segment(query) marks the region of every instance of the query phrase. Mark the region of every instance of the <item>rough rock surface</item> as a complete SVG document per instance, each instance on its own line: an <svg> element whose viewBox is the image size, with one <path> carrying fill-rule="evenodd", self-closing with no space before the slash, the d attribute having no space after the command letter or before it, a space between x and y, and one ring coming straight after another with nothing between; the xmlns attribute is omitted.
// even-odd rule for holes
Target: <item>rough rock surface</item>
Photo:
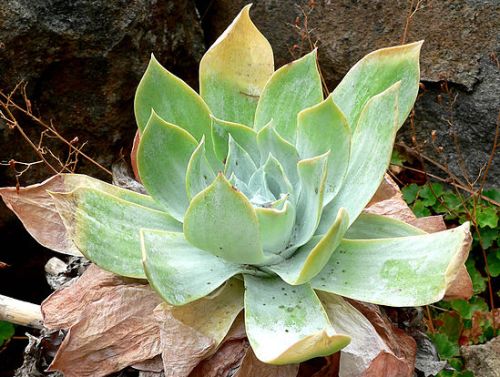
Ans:
<svg viewBox="0 0 500 377"><path fill-rule="evenodd" d="M466 368L473 372L474 376L489 377L500 377L500 337L496 337L487 343L482 345L463 346L460 350L461 354L464 358Z"/></svg>
<svg viewBox="0 0 500 377"><path fill-rule="evenodd" d="M77 135L80 142L87 141L84 150L108 168L117 158L121 148L129 148L136 128L133 113L133 94L152 53L168 68L192 84L197 84L197 64L204 50L203 36L199 23L199 18L193 2L189 0L72 0L6 0L0 2L0 88L8 92L21 80L28 81L28 93L35 113L40 113L45 120L52 119L61 134L71 141ZM34 161L38 159L20 138L17 131L9 129L0 121L0 160ZM50 173L41 166L31 169L23 178L23 183L33 182ZM11 170L3 166L0 169L0 185L13 184ZM67 147L48 141L53 153L62 157L67 151ZM81 171L95 175L99 172L92 165L82 162ZM30 130L34 125L26 124L27 131L33 136L40 133L40 129Z"/></svg>
<svg viewBox="0 0 500 377"><path fill-rule="evenodd" d="M500 3L496 0L452 0L430 1L422 0L420 9L412 17L407 34L407 41L425 40L421 58L422 78L426 89L417 103L414 124L415 133L406 125L399 137L411 146L414 133L422 152L441 162L446 162L457 176L468 176L473 182L487 161L492 147L500 105L500 65L497 58L500 54ZM275 52L276 65L280 66L310 50L313 43L318 46L321 67L330 91L356 61L371 50L401 43L405 28L410 2L397 0L377 1L365 0L311 1L307 0L295 1L255 0L251 13L256 24L272 44ZM207 42L211 43L229 23L246 1L215 0L208 3L198 0ZM488 182L492 185L500 183L500 166L491 166ZM306 13L308 34L303 32ZM441 85L444 80L448 83L447 88ZM441 176L447 177L447 173L439 172ZM443 152L438 152L438 147L443 147Z"/></svg>

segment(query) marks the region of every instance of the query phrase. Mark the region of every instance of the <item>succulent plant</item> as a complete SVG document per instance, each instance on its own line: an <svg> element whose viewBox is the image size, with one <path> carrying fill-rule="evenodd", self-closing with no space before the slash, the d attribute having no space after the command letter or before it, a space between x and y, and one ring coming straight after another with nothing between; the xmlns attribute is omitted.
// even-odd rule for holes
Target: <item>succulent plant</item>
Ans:
<svg viewBox="0 0 500 377"><path fill-rule="evenodd" d="M248 5L206 53L200 64L200 95L167 70L152 56L135 96L135 113L140 135L137 157L138 174L149 195L138 194L82 175L64 175L65 192L50 193L68 234L77 249L101 268L123 276L146 280L170 306L180 308L205 302L211 322L210 334L220 342L238 313L244 308L246 332L257 358L270 364L288 364L330 354L350 344L349 325L342 316L343 297L389 306L418 306L441 300L467 256L468 224L432 235L398 220L363 212L382 181L388 166L396 133L410 112L418 92L420 42L381 49L364 57L351 69L333 92L324 99L316 50L274 72L273 52L269 43L250 20Z"/></svg>

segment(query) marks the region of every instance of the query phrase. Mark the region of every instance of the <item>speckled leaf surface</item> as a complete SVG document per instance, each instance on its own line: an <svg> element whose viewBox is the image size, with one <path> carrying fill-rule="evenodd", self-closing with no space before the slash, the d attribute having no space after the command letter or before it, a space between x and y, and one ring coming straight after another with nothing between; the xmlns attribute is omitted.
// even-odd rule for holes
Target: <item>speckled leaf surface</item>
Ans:
<svg viewBox="0 0 500 377"><path fill-rule="evenodd" d="M239 265L231 263L189 244L182 233L158 231L142 229L140 234L141 240L142 258L146 275L152 287L169 303L173 305L183 305L201 298L212 292L234 275L241 271Z"/></svg>
<svg viewBox="0 0 500 377"><path fill-rule="evenodd" d="M182 225L166 213L135 204L98 190L80 187L69 193L51 193L58 212L62 218L69 235L76 246L86 257L104 269L123 276L139 278L145 278L141 260L139 232L140 228L146 226L153 229L159 229L173 231L181 231Z"/></svg>
<svg viewBox="0 0 500 377"><path fill-rule="evenodd" d="M198 144L194 138L185 130L161 119L156 113L152 113L146 128L141 136L138 152L138 168L141 179L149 194L158 202L164 206L165 210L175 218L182 222L184 215L189 203L184 183L186 182L186 172L191 156Z"/></svg>
<svg viewBox="0 0 500 377"><path fill-rule="evenodd" d="M249 126L253 125L255 111L259 97L266 83L274 70L273 51L268 41L255 26L249 17L250 5L246 5L232 23L208 50L203 57L200 63L200 94L210 107L214 115L224 120L241 123Z"/></svg>
<svg viewBox="0 0 500 377"><path fill-rule="evenodd" d="M348 227L348 216L345 210L341 209L336 219L328 231L325 235L312 237L309 242L298 249L293 256L279 264L269 266L269 269L279 275L283 280L292 285L298 285L308 282L318 274L325 266L341 241Z"/></svg>
<svg viewBox="0 0 500 377"><path fill-rule="evenodd" d="M197 194L209 186L216 176L209 163L206 157L205 148L205 138L203 137L199 144L191 155L186 172L186 180L185 184L187 197L190 200Z"/></svg>
<svg viewBox="0 0 500 377"><path fill-rule="evenodd" d="M351 155L347 172L343 183L338 193L330 204L326 206L323 215L322 221L319 227L318 234L324 233L336 216L341 207L346 208L351 223L355 221L358 216L377 190L389 164L397 127L397 101L400 83L396 83L384 92L370 99L363 110L358 126L354 131L352 137Z"/></svg>
<svg viewBox="0 0 500 377"><path fill-rule="evenodd" d="M443 297L449 285L455 278L468 255L469 223L465 223L460 227L437 233L405 237L368 240L343 240L338 249L332 256L325 268L311 283L314 288L362 301L389 306L419 306L438 301Z"/></svg>
<svg viewBox="0 0 500 377"><path fill-rule="evenodd" d="M345 238L350 239L366 239L389 238L403 237L426 234L426 232L418 228L396 219L374 214L366 213L362 213L350 227L345 234Z"/></svg>
<svg viewBox="0 0 500 377"><path fill-rule="evenodd" d="M282 67L276 71L267 83L263 91L256 110L254 129L259 130L265 127L272 119L277 131L283 138L292 143L296 141L297 114L304 109L319 103L323 100L321 81L316 61L317 57L316 49L303 57Z"/></svg>
<svg viewBox="0 0 500 377"><path fill-rule="evenodd" d="M402 82L399 91L399 102L397 128L401 127L412 108L418 93L420 75L419 58L422 41L408 44L380 49L367 55L352 67L332 93L334 101L346 115L349 125L354 130L357 126L364 107L372 97L384 91L397 82Z"/></svg>
<svg viewBox="0 0 500 377"><path fill-rule="evenodd" d="M219 174L215 181L206 189L192 199L184 220L184 233L188 241L193 245L232 262L244 264L256 264L263 263L265 259L261 246L258 219L254 209L246 197L231 185L223 175Z"/></svg>
<svg viewBox="0 0 500 377"><path fill-rule="evenodd" d="M298 114L298 122L296 146L301 159L311 158L325 153L330 152L328 160L328 173L324 196L324 204L328 204L336 194L340 188L348 167L351 144L351 132L345 116L333 101L331 95L328 98L319 104L304 110Z"/></svg>
<svg viewBox="0 0 500 377"><path fill-rule="evenodd" d="M262 278L245 275L245 322L247 334L251 345L258 359L267 363L280 365L300 362L315 357L328 355L347 345L350 340L348 336L337 334L331 325L325 312L317 296L308 284L297 286L291 286L285 283L278 278Z"/></svg>

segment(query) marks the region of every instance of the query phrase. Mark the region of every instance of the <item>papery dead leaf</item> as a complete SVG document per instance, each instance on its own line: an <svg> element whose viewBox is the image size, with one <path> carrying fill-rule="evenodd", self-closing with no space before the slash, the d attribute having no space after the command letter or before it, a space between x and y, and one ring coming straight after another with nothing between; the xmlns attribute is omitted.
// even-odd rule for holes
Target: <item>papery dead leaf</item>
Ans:
<svg viewBox="0 0 500 377"><path fill-rule="evenodd" d="M19 188L13 187L0 188L0 195L8 208L14 212L34 239L43 246L61 253L78 256L82 255L67 235L65 227L47 190L59 192L65 190L64 179L62 175L56 175L39 184Z"/></svg>
<svg viewBox="0 0 500 377"><path fill-rule="evenodd" d="M382 313L380 309L377 305L360 302L352 300L348 301L367 318L388 347L390 352L381 352L373 361L363 376L368 377L382 376L387 377L412 377L416 358L416 341L402 330L393 325L386 315Z"/></svg>
<svg viewBox="0 0 500 377"><path fill-rule="evenodd" d="M278 366L266 364L258 360L250 347L247 350L240 367L233 377L296 377L299 369L299 364L293 364Z"/></svg>
<svg viewBox="0 0 500 377"><path fill-rule="evenodd" d="M163 371L163 362L160 354L150 359L132 365L133 368L141 371L158 373ZM158 335L159 337L159 332Z"/></svg>
<svg viewBox="0 0 500 377"><path fill-rule="evenodd" d="M221 346L213 356L199 363L188 377L226 377L233 376L233 372L240 366L249 346L248 340L244 339L229 340L223 343Z"/></svg>
<svg viewBox="0 0 500 377"><path fill-rule="evenodd" d="M133 364L153 358L161 352L158 326L153 314L154 308L162 301L149 286L130 279L123 279L92 265L75 283L54 293L42 304L42 308L46 325L51 328L70 328L49 369L63 372L66 377L101 377L120 370Z"/></svg>
<svg viewBox="0 0 500 377"><path fill-rule="evenodd" d="M159 324L163 364L166 377L187 377L200 362L209 356L216 349L216 344L214 340L200 333L189 326L182 323L173 316L168 304L164 303L155 308L155 316Z"/></svg>
<svg viewBox="0 0 500 377"><path fill-rule="evenodd" d="M384 179L372 199L364 210L365 213L369 213L376 214L398 219L407 222L417 219L413 212L402 198L402 194L397 185L388 174L385 174Z"/></svg>

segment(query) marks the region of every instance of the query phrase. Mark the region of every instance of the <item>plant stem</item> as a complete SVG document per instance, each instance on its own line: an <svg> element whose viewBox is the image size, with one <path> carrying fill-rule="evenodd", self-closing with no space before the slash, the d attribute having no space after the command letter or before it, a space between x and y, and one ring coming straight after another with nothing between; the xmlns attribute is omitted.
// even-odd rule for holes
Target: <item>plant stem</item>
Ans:
<svg viewBox="0 0 500 377"><path fill-rule="evenodd" d="M43 328L42 321L42 315L40 305L38 305L23 301L0 295L0 320L7 321L16 324L40 329Z"/></svg>

